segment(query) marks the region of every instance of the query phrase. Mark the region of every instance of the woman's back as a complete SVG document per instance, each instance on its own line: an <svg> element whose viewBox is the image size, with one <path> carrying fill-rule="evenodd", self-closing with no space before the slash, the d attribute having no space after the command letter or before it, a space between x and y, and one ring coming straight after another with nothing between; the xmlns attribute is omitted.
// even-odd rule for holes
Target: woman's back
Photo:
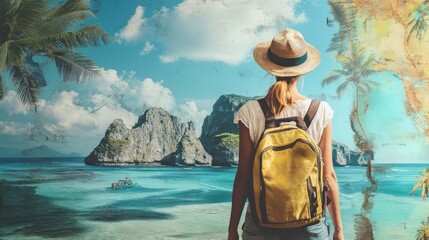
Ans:
<svg viewBox="0 0 429 240"><path fill-rule="evenodd" d="M234 119L234 123L238 124L239 120L249 129L250 137L254 146L255 147L259 138L265 129L265 118L261 108L257 100L251 100L241 107L237 113ZM321 102L315 116L307 130L308 133L313 139L316 143L319 143L324 129L332 118L333 116L333 111L327 102L321 101ZM299 116L303 119L311 103L311 99L306 99L304 100L298 100L294 102L294 106L284 109L281 112L276 118L283 118L295 116Z"/></svg>

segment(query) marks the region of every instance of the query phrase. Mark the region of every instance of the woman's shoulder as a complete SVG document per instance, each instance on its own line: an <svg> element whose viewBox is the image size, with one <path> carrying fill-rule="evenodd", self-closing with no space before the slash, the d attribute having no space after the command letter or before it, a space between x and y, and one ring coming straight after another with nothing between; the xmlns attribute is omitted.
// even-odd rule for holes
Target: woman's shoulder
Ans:
<svg viewBox="0 0 429 240"><path fill-rule="evenodd" d="M251 110L257 108L261 107L260 106L258 100L260 99L254 99L247 101L245 104L244 103L240 109L246 109Z"/></svg>
<svg viewBox="0 0 429 240"><path fill-rule="evenodd" d="M257 99L253 99L255 100L250 100L241 106L237 113L236 114L234 121L236 124L240 120L244 122L248 122L254 120L254 119L259 117L260 115L263 116L262 110Z"/></svg>
<svg viewBox="0 0 429 240"><path fill-rule="evenodd" d="M313 101L317 101L319 102L319 106L318 109L322 110L320 111L332 110L332 109L327 101L319 100L307 98L308 99L298 100L297 103L299 103L302 107L307 108L308 108Z"/></svg>
<svg viewBox="0 0 429 240"><path fill-rule="evenodd" d="M320 101L320 103L319 108L326 114L333 114L333 110L329 104L328 102L324 101Z"/></svg>
<svg viewBox="0 0 429 240"><path fill-rule="evenodd" d="M253 99L251 100L250 100L241 106L237 114L242 113L243 113L250 116L251 115L262 113L262 111L260 105L258 101L258 99Z"/></svg>

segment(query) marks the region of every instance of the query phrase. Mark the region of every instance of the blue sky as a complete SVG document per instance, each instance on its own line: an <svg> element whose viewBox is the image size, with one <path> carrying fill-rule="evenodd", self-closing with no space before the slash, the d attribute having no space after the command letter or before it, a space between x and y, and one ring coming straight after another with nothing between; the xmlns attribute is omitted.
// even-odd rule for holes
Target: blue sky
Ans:
<svg viewBox="0 0 429 240"><path fill-rule="evenodd" d="M336 85L322 88L320 83L330 70L339 67L332 53L326 52L332 35L338 30L338 26L327 27L326 18L332 18L327 2L312 0L284 0L266 1L248 0L236 1L230 0L136 1L118 1L102 1L95 20L109 33L117 38L109 46L79 50L94 60L103 69L100 79L75 84L61 82L54 67L42 59L37 59L44 65L48 86L41 92L38 113L31 112L22 107L16 99L13 86L7 82L9 92L4 101L0 103L0 146L24 148L45 144L62 152L78 152L86 156L99 142L109 124L116 118L121 118L131 127L147 107L161 107L185 121L195 121L198 134L204 117L210 113L213 104L220 95L233 93L248 96L263 96L274 79L266 74L252 59L252 49L260 41L270 40L279 30L288 27L301 31L307 40L321 51L322 62L318 68L300 80L299 88L306 96L328 101L335 112L333 123L334 127L333 138L354 148L352 131L348 120L351 106L351 92L338 101L335 94ZM400 161L417 162L427 161L428 152L424 137L407 116L403 107L404 95L400 81L391 74L379 74L374 78L387 86L371 94L372 104L365 119L369 134L375 139L376 155L380 162L396 162ZM388 121L380 125L380 118ZM387 131L379 131L383 126ZM386 101L386 96L392 100Z"/></svg>

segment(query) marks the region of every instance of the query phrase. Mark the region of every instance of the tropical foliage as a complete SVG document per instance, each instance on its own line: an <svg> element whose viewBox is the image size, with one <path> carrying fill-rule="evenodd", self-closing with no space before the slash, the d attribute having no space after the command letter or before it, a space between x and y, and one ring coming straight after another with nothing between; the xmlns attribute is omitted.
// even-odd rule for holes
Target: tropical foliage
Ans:
<svg viewBox="0 0 429 240"><path fill-rule="evenodd" d="M96 153L107 153L112 155L119 154L123 148L127 146L129 144L128 140L120 139L115 139L110 136L107 136L109 137L103 139L102 142L95 150Z"/></svg>
<svg viewBox="0 0 429 240"><path fill-rule="evenodd" d="M238 134L228 133L224 133L216 135L215 135L212 143L215 145L217 150L228 150L236 148L240 147L239 146L239 136Z"/></svg>
<svg viewBox="0 0 429 240"><path fill-rule="evenodd" d="M422 220L420 228L417 230L416 239L417 240L429 240L429 218L428 216L426 223L423 221Z"/></svg>
<svg viewBox="0 0 429 240"><path fill-rule="evenodd" d="M355 5L354 4L354 0L345 0L340 4L336 4L330 1L329 2L333 14L336 21L340 23L339 29L337 33L335 33L331 40L328 51L334 51L341 54L349 49L349 43L354 41L356 39L357 27L354 20L356 15Z"/></svg>
<svg viewBox="0 0 429 240"><path fill-rule="evenodd" d="M364 50L355 45L352 45L349 56L345 55L338 56L338 59L341 64L342 68L333 70L322 82L322 86L334 83L343 80L339 85L336 90L338 98L342 98L344 92L350 88L352 88L354 93L353 105L350 118L351 127L354 133L354 138L356 145L361 151L369 156L368 163L368 168L367 175L371 183L375 183L371 173L371 163L373 156L373 146L371 141L366 132L360 116L366 112L369 104L368 95L371 90L379 86L379 83L376 82L369 79L371 75L375 73L371 66L374 57L365 55Z"/></svg>
<svg viewBox="0 0 429 240"><path fill-rule="evenodd" d="M409 41L413 34L420 40L423 39L429 26L429 3L428 1L424 1L416 6L408 15L408 19L407 26L411 28L409 31L407 39Z"/></svg>
<svg viewBox="0 0 429 240"><path fill-rule="evenodd" d="M41 66L34 60L47 59L53 62L64 81L79 81L93 78L98 72L98 68L92 60L73 49L107 44L111 37L97 25L82 25L86 20L96 17L90 10L86 0L69 0L58 7L53 7L52 1L44 0L11 1L0 1L0 100L5 94L5 84L2 77L7 72L11 81L16 88L20 100L26 105L36 110L37 95L42 86L46 85Z"/></svg>
<svg viewBox="0 0 429 240"><path fill-rule="evenodd" d="M410 194L411 196L417 189L421 188L421 196L423 200L426 200L427 196L429 192L429 168L426 168L424 172L421 173L421 176L419 176L415 177L420 179L419 180L414 186Z"/></svg>

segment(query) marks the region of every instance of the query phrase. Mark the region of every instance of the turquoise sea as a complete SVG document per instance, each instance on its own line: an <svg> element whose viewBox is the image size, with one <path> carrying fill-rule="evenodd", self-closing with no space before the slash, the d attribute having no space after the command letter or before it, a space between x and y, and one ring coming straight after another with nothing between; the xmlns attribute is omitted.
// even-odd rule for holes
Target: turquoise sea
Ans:
<svg viewBox="0 0 429 240"><path fill-rule="evenodd" d="M3 200L3 205L0 209L0 239L194 239L226 239L232 189L236 168L198 167L99 167L85 166L82 158L0 158L0 190ZM408 194L417 180L415 176L429 164L399 164L397 165L379 165L376 175L378 182L378 188L372 199L373 207L369 213L376 239L413 239L421 221L429 217L429 201L420 200L420 190L413 197ZM339 180L341 204L346 239L355 239L354 222L361 210L364 189L368 186L364 167L349 166L335 168ZM131 178L137 185L131 188L121 189L111 189L111 183L126 177Z"/></svg>

